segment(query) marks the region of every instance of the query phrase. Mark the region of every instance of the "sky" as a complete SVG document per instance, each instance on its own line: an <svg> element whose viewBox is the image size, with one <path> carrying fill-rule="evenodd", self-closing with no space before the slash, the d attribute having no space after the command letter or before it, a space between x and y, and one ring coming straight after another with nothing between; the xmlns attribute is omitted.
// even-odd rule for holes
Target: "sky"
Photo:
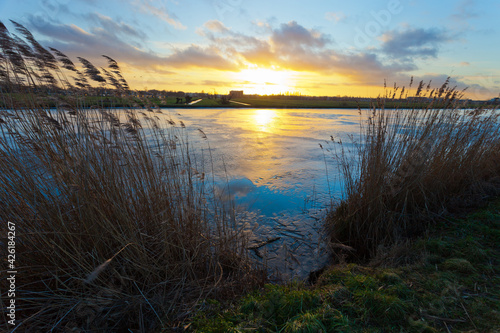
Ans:
<svg viewBox="0 0 500 333"><path fill-rule="evenodd" d="M335 0L282 1L276 0L0 0L0 20L14 33L14 28L9 19L28 27L42 45L60 50L76 62L76 57L86 58L98 66L105 66L104 54L117 60L132 89L152 89L225 94L232 90L243 90L247 94L299 93L303 95L336 96L376 96L383 93L384 80L390 86L408 86L412 75L415 82L432 80L434 86L440 86L449 75L452 85L462 89L467 87L466 96L473 99L489 99L500 96L500 28L497 22L500 17L500 0L429 1L395 0L372 1L364 0L339 1Z"/></svg>

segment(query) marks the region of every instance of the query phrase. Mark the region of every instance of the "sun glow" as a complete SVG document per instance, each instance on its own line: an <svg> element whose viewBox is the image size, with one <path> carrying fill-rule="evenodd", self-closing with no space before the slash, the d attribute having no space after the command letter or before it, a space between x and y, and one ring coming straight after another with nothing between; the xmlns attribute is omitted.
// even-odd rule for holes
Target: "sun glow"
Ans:
<svg viewBox="0 0 500 333"><path fill-rule="evenodd" d="M294 90L294 83L291 72L287 71L273 69L259 68L249 68L237 73L236 78L239 80L244 81L243 88L246 94L259 94L264 95L286 93Z"/></svg>

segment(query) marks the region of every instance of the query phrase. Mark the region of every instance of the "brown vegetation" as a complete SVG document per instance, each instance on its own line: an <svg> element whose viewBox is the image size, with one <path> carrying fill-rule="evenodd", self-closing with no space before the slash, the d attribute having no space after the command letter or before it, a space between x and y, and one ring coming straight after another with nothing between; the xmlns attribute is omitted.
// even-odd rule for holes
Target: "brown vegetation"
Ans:
<svg viewBox="0 0 500 333"><path fill-rule="evenodd" d="M475 204L489 195L498 194L500 185L500 127L498 121L498 110L489 108L463 109L460 100L462 93L448 86L447 80L440 88L432 89L421 81L415 92L416 101L420 98L431 100L425 108L414 108L410 103L394 109L385 109L385 99L393 100L398 95L407 102L408 90L396 88L378 100L362 122L359 141L353 139L354 149L349 151L350 143L334 142L335 155L338 159L344 184L344 198L329 214L327 224L332 241L352 247L356 250L355 257L364 258L374 255L379 247L393 244L424 230L430 222L456 207Z"/></svg>
<svg viewBox="0 0 500 333"><path fill-rule="evenodd" d="M100 70L82 58L83 71L78 69L61 51L53 50L58 59L42 47L23 26L13 23L28 43L10 34L0 21L0 66L2 97L5 107L0 110L0 229L2 237L7 234L7 220L16 224L17 331L95 331L120 331L126 328L144 332L183 320L196 302L208 296L215 297L221 293L242 292L255 275L247 260L244 238L235 229L232 221L197 167L187 142L183 124L179 127L172 121L156 116L161 110L138 112L134 109L108 110L95 106L83 108L81 102L85 93L92 89L88 81L92 80L103 86L113 85L117 93L129 89L116 62L108 56L109 68ZM37 94L57 87L73 92L56 110L45 107ZM2 278L2 310L6 309L6 280ZM24 93L22 99L15 99L7 92L16 89ZM65 76L69 73L75 73L74 84ZM2 321L0 330L14 328ZM8 269L2 262L2 277Z"/></svg>

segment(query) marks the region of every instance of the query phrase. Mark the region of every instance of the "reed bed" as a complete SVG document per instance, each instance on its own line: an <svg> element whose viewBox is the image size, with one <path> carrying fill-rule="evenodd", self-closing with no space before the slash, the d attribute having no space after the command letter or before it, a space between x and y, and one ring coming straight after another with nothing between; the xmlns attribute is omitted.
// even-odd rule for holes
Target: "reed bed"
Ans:
<svg viewBox="0 0 500 333"><path fill-rule="evenodd" d="M474 109L464 109L462 99L464 92L449 86L449 78L441 87L432 89L430 84L421 83L413 90L402 88L386 89L385 95L379 98L369 111L360 111L362 120L359 135L346 142L332 138L330 150L339 163L343 192L341 201L331 209L326 221L328 232L334 246L348 252L353 258L364 259L374 256L379 251L424 231L430 223L460 209L476 205L493 195L500 194L500 138L499 113L497 109L482 106ZM384 104L399 100L399 106L394 109L385 109ZM413 107L426 101L427 107Z"/></svg>
<svg viewBox="0 0 500 333"><path fill-rule="evenodd" d="M255 270L250 266L245 249L245 240L235 227L226 206L221 205L211 186L206 180L187 141L183 123L177 125L158 109L137 110L133 108L113 110L85 104L85 95L95 94L96 87L111 89L122 98L127 98L129 88L115 60L105 56L109 67L99 69L85 59L80 58L80 69L61 51L44 49L23 26L13 22L20 36L12 35L0 21L0 85L3 106L0 110L0 227L2 252L6 254L7 220L16 224L16 327L7 324L7 280L1 280L2 314L0 330L39 332L52 331L123 331L146 332L162 329L171 329L193 313L195 304L206 298L242 292L256 280ZM54 98L58 109L49 109L43 103ZM7 270L6 255L2 255L2 277ZM50 92L63 90L64 99Z"/></svg>

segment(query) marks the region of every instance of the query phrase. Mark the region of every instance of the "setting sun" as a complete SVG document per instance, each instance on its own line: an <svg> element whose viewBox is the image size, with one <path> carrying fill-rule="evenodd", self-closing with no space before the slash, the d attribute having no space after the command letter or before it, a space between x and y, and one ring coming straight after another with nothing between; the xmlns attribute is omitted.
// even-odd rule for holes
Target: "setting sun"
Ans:
<svg viewBox="0 0 500 333"><path fill-rule="evenodd" d="M245 93L252 94L259 94L264 95L284 93L294 90L293 83L292 73L288 71L279 70L263 68L250 68L241 71L235 75L237 79L245 82L244 85Z"/></svg>

